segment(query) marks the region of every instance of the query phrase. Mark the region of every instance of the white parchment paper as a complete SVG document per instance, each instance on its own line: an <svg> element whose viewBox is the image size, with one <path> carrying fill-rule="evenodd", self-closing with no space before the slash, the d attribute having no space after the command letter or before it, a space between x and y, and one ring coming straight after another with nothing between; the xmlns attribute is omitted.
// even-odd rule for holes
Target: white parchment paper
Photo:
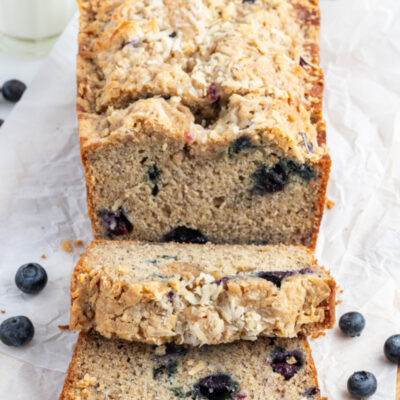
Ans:
<svg viewBox="0 0 400 400"><path fill-rule="evenodd" d="M377 376L379 388L373 400L394 400L396 367L383 358L382 346L387 337L400 331L400 0L322 0L322 63L326 78L324 110L328 128L328 143L333 161L333 167L328 193L336 204L334 208L325 212L317 249L317 256L322 264L329 267L344 292L340 296L344 302L338 307L338 315L351 310L361 311L367 319L367 326L361 337L353 339L343 337L337 328L312 343L322 391L331 400L348 399L346 388L347 378L356 370L369 370ZM75 109L75 64L77 24L75 19L58 42L43 68L0 131L0 311L0 321L14 315L28 315L36 327L35 339L27 347L16 349L0 345L0 399L29 400L53 400L58 398L77 334L59 330L58 325L68 324L69 288L70 274L83 248L75 248L72 254L63 252L60 245L63 240L83 240L87 245L92 237L86 210L84 178L80 160ZM23 295L14 285L15 270L24 262L39 262L48 270L49 282L42 294L34 296Z"/></svg>

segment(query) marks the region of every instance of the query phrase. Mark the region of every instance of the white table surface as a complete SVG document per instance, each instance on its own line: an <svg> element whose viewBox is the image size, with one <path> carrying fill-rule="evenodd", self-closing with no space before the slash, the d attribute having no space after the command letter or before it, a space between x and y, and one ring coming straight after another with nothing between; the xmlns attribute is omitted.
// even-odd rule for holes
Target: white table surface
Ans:
<svg viewBox="0 0 400 400"><path fill-rule="evenodd" d="M3 52L0 52L0 85L10 79L18 79L25 83L28 86L42 65L46 57L36 57L24 55L11 54ZM14 372L23 362L0 353L0 390L11 378ZM14 103L5 101L0 94L0 119L6 120L7 117L13 109ZM0 128L0 136L1 134L1 126Z"/></svg>

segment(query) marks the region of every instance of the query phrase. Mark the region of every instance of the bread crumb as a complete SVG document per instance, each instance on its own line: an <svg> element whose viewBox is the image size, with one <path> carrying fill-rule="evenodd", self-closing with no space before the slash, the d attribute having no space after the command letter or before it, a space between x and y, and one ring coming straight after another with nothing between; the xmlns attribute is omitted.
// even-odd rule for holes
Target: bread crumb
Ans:
<svg viewBox="0 0 400 400"><path fill-rule="evenodd" d="M60 204L56 204L56 207L59 208L60 208Z"/></svg>
<svg viewBox="0 0 400 400"><path fill-rule="evenodd" d="M6 313L6 310L2 310L4 309L0 310L1 313L4 314Z"/></svg>
<svg viewBox="0 0 400 400"><path fill-rule="evenodd" d="M83 241L81 240L77 240L73 242L74 246L78 247L83 246Z"/></svg>
<svg viewBox="0 0 400 400"><path fill-rule="evenodd" d="M41 257L42 259L46 259L47 258L46 254L42 254Z"/></svg>
<svg viewBox="0 0 400 400"><path fill-rule="evenodd" d="M344 300L337 300L335 303L336 306L341 304L343 301Z"/></svg>
<svg viewBox="0 0 400 400"><path fill-rule="evenodd" d="M68 330L70 329L69 326L70 325L58 325L58 328L61 330Z"/></svg>
<svg viewBox="0 0 400 400"><path fill-rule="evenodd" d="M326 333L323 331L318 332L312 333L311 338L311 340L314 340L320 337L326 336Z"/></svg>
<svg viewBox="0 0 400 400"><path fill-rule="evenodd" d="M46 228L43 226L41 226L41 229L44 230Z"/></svg>
<svg viewBox="0 0 400 400"><path fill-rule="evenodd" d="M72 244L70 240L63 240L61 244L61 246L62 250L68 253L72 253L73 249Z"/></svg>
<svg viewBox="0 0 400 400"><path fill-rule="evenodd" d="M326 198L326 206L328 210L332 209L334 207L335 203L335 202L331 200L327 197Z"/></svg>

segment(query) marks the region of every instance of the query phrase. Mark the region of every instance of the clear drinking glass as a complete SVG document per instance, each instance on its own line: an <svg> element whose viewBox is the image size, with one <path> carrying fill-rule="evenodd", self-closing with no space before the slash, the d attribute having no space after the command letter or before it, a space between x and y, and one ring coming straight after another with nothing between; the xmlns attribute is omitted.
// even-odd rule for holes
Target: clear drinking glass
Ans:
<svg viewBox="0 0 400 400"><path fill-rule="evenodd" d="M37 55L42 55L47 53L51 48L58 35L62 32L77 8L75 0L0 0L0 47L4 50L13 52Z"/></svg>

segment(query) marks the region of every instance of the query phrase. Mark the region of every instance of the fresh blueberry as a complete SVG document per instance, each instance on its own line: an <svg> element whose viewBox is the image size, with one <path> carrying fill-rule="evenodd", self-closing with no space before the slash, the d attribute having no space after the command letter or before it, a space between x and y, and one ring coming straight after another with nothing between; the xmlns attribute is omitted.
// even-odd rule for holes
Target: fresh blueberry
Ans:
<svg viewBox="0 0 400 400"><path fill-rule="evenodd" d="M164 241L169 242L188 243L192 243L203 244L207 242L207 238L198 231L184 226L179 226L168 233L164 237Z"/></svg>
<svg viewBox="0 0 400 400"><path fill-rule="evenodd" d="M384 353L387 359L392 362L395 363L400 363L400 336L399 334L391 336L387 339L384 345Z"/></svg>
<svg viewBox="0 0 400 400"><path fill-rule="evenodd" d="M7 81L3 84L2 91L3 95L4 99L5 99L11 102L18 102L26 89L26 85L22 82L18 80L14 79L12 80Z"/></svg>
<svg viewBox="0 0 400 400"><path fill-rule="evenodd" d="M274 193L283 190L287 180L287 175L285 169L280 162L269 168L264 165L261 166L252 176L255 182L252 191L257 194L263 195L267 193Z"/></svg>
<svg viewBox="0 0 400 400"><path fill-rule="evenodd" d="M4 121L3 119L0 119L0 127L3 125Z"/></svg>
<svg viewBox="0 0 400 400"><path fill-rule="evenodd" d="M40 265L36 263L28 263L21 266L17 271L15 277L15 282L17 287L23 292L29 294L34 294L38 293L46 286L48 278L45 269Z"/></svg>
<svg viewBox="0 0 400 400"><path fill-rule="evenodd" d="M355 337L360 335L365 326L365 319L360 313L356 312L349 312L343 315L342 315L339 321L339 326L342 332L346 335L350 337Z"/></svg>
<svg viewBox="0 0 400 400"><path fill-rule="evenodd" d="M271 363L272 370L276 373L278 373L283 376L286 381L292 378L304 364L304 358L302 354L299 350L293 350L291 351L278 351L275 355Z"/></svg>
<svg viewBox="0 0 400 400"><path fill-rule="evenodd" d="M320 391L316 386L308 388L304 393L304 396L308 398L310 398L320 393Z"/></svg>
<svg viewBox="0 0 400 400"><path fill-rule="evenodd" d="M129 220L127 218L124 211L121 206L117 211L111 211L103 210L99 211L99 215L102 220L105 230L106 234L109 238L113 238L128 235L132 231L133 227Z"/></svg>
<svg viewBox="0 0 400 400"><path fill-rule="evenodd" d="M195 392L196 396L202 398L210 400L228 400L235 399L236 395L239 390L239 386L229 375L225 374L213 374L199 380L195 387Z"/></svg>
<svg viewBox="0 0 400 400"><path fill-rule="evenodd" d="M0 339L5 345L10 346L19 347L24 345L30 342L34 335L34 327L31 321L27 317L23 316L16 316L4 320L0 326Z"/></svg>
<svg viewBox="0 0 400 400"><path fill-rule="evenodd" d="M355 372L348 380L347 385L348 390L350 394L357 398L367 398L371 396L376 392L377 388L377 381L375 377L372 373L364 371Z"/></svg>

